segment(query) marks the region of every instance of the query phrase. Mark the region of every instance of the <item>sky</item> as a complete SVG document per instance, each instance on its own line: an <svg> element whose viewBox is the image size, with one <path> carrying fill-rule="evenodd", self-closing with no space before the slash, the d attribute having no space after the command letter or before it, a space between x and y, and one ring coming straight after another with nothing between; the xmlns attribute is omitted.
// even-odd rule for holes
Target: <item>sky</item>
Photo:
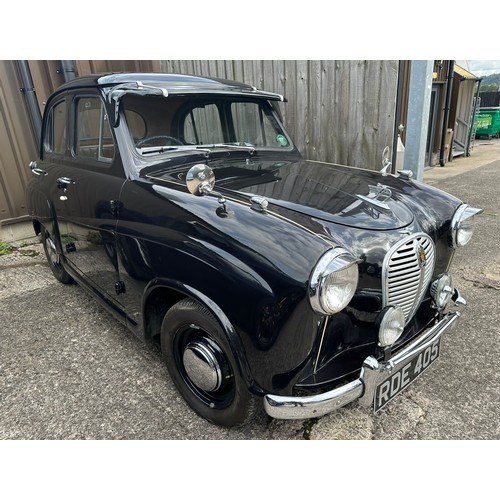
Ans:
<svg viewBox="0 0 500 500"><path fill-rule="evenodd" d="M481 77L486 76L491 74L500 73L500 60L468 60L469 67L468 70L476 76Z"/></svg>

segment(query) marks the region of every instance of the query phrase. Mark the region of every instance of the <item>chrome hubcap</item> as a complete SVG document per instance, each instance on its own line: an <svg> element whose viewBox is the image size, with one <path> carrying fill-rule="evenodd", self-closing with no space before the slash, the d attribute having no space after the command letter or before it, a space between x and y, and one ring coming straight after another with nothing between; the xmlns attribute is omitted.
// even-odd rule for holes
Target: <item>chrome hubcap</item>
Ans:
<svg viewBox="0 0 500 500"><path fill-rule="evenodd" d="M204 391L216 391L221 387L223 378L220 364L215 353L210 345L201 339L197 339L188 343L183 354L183 363L186 373L194 385Z"/></svg>

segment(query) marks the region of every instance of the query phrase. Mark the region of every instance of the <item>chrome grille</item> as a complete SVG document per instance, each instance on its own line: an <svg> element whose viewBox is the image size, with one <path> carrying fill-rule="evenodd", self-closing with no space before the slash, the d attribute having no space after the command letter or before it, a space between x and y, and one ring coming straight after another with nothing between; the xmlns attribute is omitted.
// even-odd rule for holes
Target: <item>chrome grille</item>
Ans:
<svg viewBox="0 0 500 500"><path fill-rule="evenodd" d="M390 249L383 262L383 306L392 305L399 305L404 311L406 324L412 318L423 298L428 288L433 273L435 262L435 249L433 241L424 233L416 233L404 239Z"/></svg>

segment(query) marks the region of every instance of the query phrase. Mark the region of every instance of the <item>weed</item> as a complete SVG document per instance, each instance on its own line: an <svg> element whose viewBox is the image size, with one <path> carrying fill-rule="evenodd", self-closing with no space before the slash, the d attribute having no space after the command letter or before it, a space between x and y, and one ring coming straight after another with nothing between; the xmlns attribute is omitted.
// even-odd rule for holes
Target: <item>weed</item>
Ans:
<svg viewBox="0 0 500 500"><path fill-rule="evenodd" d="M78 239L74 236L70 234L61 234L60 236L62 245L66 245L78 241Z"/></svg>
<svg viewBox="0 0 500 500"><path fill-rule="evenodd" d="M100 233L91 231L87 235L87 241L94 244L98 245L102 244L102 237Z"/></svg>
<svg viewBox="0 0 500 500"><path fill-rule="evenodd" d="M13 248L12 246L6 243L0 241L0 255L7 255L12 253L14 249Z"/></svg>
<svg viewBox="0 0 500 500"><path fill-rule="evenodd" d="M302 429L303 433L303 437L306 441L310 439L310 434L314 426L319 420L319 418L311 418L307 420L303 423Z"/></svg>

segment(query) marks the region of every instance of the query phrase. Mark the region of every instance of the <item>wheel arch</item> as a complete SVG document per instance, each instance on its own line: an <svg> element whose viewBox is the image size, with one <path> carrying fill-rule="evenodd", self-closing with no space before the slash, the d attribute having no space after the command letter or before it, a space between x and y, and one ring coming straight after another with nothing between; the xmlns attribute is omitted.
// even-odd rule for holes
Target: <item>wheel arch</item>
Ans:
<svg viewBox="0 0 500 500"><path fill-rule="evenodd" d="M63 248L60 239L60 235L57 212L53 202L50 202L46 195L37 190L33 190L29 196L29 200L31 219L32 224L35 234L41 236L42 230L44 227L48 230L50 234L54 235L54 242L61 255L63 255Z"/></svg>
<svg viewBox="0 0 500 500"><path fill-rule="evenodd" d="M237 364L240 374L247 384L248 388L257 394L263 394L263 390L259 389L251 373L243 345L237 332L221 307L206 295L192 287L184 284L167 280L155 280L145 289L143 304L143 323L145 340L152 340L161 334L161 325L164 317L168 310L178 302L186 298L195 300L207 308L218 322L225 334Z"/></svg>

